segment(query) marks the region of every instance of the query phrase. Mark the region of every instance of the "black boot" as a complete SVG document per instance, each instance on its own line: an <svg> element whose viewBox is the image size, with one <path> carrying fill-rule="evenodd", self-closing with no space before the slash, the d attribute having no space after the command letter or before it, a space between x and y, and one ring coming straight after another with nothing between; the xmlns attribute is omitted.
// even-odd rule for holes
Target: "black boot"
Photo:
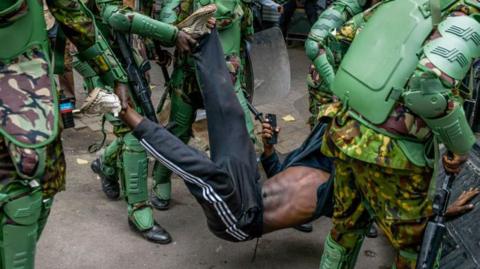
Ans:
<svg viewBox="0 0 480 269"><path fill-rule="evenodd" d="M98 175L100 177L102 190L107 197L108 198L112 200L116 200L119 198L120 194L120 187L117 179L113 177L105 175L102 170L102 165L100 159L96 158L98 159L94 160L91 164L91 167L92 171Z"/></svg>
<svg viewBox="0 0 480 269"><path fill-rule="evenodd" d="M163 210L168 210L170 205L170 199L167 200L158 198L155 194L153 191L150 197L150 202L153 207L158 210L165 211Z"/></svg>
<svg viewBox="0 0 480 269"><path fill-rule="evenodd" d="M313 231L313 226L311 222L307 223L295 226L293 228L297 230L305 233L309 233Z"/></svg>
<svg viewBox="0 0 480 269"><path fill-rule="evenodd" d="M169 244L172 240L172 239L169 233L158 224L155 221L153 227L147 230L141 231L140 231L134 223L129 219L128 220L128 221L130 229L137 233L141 235L146 239L151 242L159 244Z"/></svg>

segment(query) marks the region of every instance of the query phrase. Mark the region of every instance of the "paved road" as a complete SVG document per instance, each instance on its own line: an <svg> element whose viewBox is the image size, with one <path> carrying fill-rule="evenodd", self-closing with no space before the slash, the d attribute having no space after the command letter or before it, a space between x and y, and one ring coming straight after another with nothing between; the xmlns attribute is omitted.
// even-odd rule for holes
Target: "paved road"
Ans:
<svg viewBox="0 0 480 269"><path fill-rule="evenodd" d="M234 268L317 268L322 251L323 242L331 226L330 219L322 218L314 223L314 233L306 234L289 229L266 235L259 240L256 258L252 261L256 242L236 243L229 243L216 238L208 231L202 211L179 179L174 180L174 197L172 210L164 212L155 212L155 217L173 236L174 242L167 246L151 244L130 231L127 224L126 206L122 200L112 202L107 200L100 190L99 181L89 168L89 164L78 164L79 160L92 161L96 156L86 153L87 146L100 138L98 118L84 118L77 121L80 128L67 130L63 134L65 150L68 164L67 171L67 190L57 195L50 219L38 246L36 263L38 269L88 269L92 268L119 269L162 268L160 269ZM292 73L292 92L278 104L262 106L261 110L265 112L274 112L282 116L290 113L297 120L290 123L280 121L282 131L279 149L284 153L299 145L308 133L308 128L304 125L306 110L306 99L305 76L308 63L301 49L290 49ZM388 268L393 255L383 236L377 239L367 240L361 252L357 268L363 269ZM157 68L151 73L156 85L162 85ZM158 100L159 93L155 93L155 99Z"/></svg>

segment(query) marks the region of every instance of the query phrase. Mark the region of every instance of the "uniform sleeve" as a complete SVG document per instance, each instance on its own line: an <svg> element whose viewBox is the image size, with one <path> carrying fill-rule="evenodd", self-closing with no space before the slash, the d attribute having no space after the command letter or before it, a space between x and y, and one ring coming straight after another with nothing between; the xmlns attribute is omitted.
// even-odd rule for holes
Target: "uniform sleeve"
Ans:
<svg viewBox="0 0 480 269"><path fill-rule="evenodd" d="M333 31L341 26L348 20L354 16L361 13L364 8L362 1L354 0L337 0L322 13L312 27L305 43L305 48L306 54L311 61L327 86L329 89L334 77L335 71L332 62L333 56L328 43L329 39L334 38L332 34Z"/></svg>
<svg viewBox="0 0 480 269"><path fill-rule="evenodd" d="M52 14L60 25L63 31L72 43L76 46L78 50L83 50L92 46L95 42L95 25L92 18L85 13L77 0L47 0L47 4Z"/></svg>

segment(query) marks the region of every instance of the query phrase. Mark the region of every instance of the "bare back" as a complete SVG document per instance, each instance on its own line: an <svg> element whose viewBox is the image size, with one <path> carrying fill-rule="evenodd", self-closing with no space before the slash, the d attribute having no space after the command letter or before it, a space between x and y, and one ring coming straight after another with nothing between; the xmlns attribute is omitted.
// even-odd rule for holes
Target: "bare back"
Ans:
<svg viewBox="0 0 480 269"><path fill-rule="evenodd" d="M266 233L285 228L289 228L309 221L315 212L317 204L317 190L320 185L328 181L330 174L321 170L302 166L290 167L266 181L262 187L262 195L264 210L263 232Z"/></svg>

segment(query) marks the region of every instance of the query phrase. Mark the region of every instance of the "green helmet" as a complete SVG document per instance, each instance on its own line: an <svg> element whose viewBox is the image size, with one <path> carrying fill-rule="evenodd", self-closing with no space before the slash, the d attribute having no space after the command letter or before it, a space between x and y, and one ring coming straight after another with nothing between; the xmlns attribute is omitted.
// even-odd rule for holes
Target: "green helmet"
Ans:
<svg viewBox="0 0 480 269"><path fill-rule="evenodd" d="M10 15L17 11L21 8L25 1L26 0L3 0L1 1L0 2L0 18L3 17L11 17L8 15Z"/></svg>

